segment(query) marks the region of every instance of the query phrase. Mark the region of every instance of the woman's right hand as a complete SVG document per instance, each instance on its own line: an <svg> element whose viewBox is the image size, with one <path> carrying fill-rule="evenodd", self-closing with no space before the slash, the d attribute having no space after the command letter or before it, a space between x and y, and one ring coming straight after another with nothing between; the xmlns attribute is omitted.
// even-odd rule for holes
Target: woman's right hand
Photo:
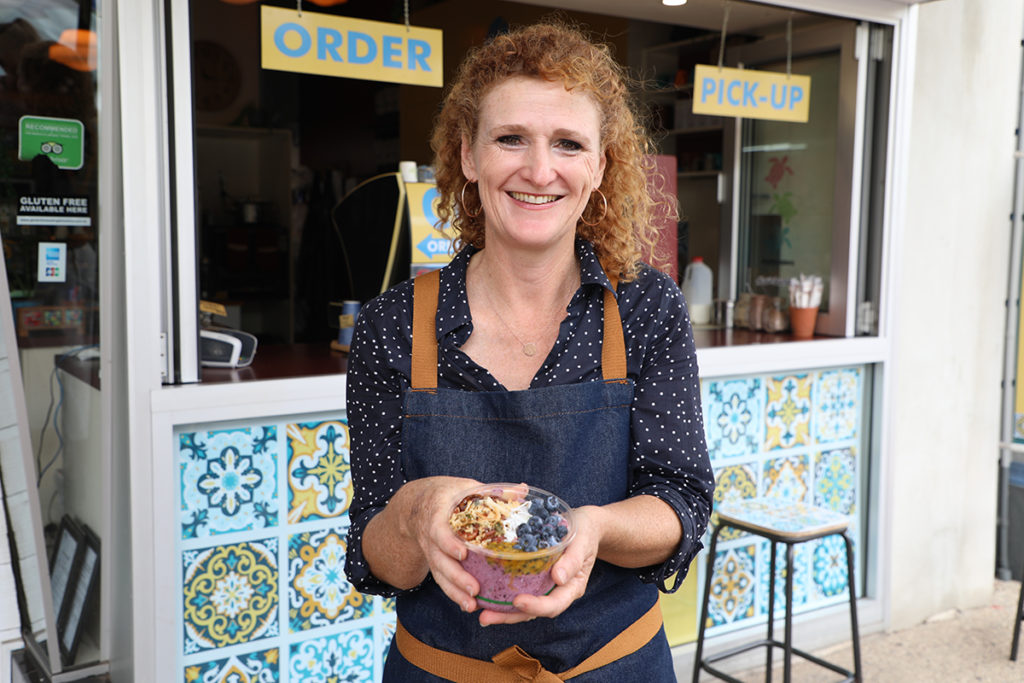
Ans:
<svg viewBox="0 0 1024 683"><path fill-rule="evenodd" d="M475 596L479 589L478 583L460 564L467 550L450 530L449 515L459 493L482 482L467 478L438 476L418 479L406 483L395 493L384 510L371 521L364 533L363 549L374 575L379 579L401 589L414 588L430 573L443 592L466 612L476 609Z"/></svg>

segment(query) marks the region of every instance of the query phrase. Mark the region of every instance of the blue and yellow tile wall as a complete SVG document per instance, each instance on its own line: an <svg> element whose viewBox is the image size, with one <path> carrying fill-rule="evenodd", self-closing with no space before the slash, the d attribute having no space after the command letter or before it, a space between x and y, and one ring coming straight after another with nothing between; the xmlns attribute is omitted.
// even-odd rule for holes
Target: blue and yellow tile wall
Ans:
<svg viewBox="0 0 1024 683"><path fill-rule="evenodd" d="M861 475L865 438L865 366L856 366L803 372L702 380L702 400L709 453L716 478L715 503L757 497L775 497L822 506L851 517L851 534L857 549L861 544L859 517L862 495ZM770 550L768 542L729 530L720 534L709 605L708 636L765 621L767 615ZM803 611L848 599L845 548L841 538L834 536L795 546L793 609ZM777 557L776 609L785 609L781 586L787 570L784 551ZM698 563L699 586L704 586L705 558Z"/></svg>
<svg viewBox="0 0 1024 683"><path fill-rule="evenodd" d="M179 651L181 679L187 683L250 683L348 681L370 683L381 679L382 665L394 633L394 601L355 592L344 576L344 562L352 492L347 425L343 416L331 415L247 424L197 425L178 429L175 434L180 496L178 554L180 584Z"/></svg>
<svg viewBox="0 0 1024 683"><path fill-rule="evenodd" d="M352 491L347 423L341 414L242 424L195 425L175 430L180 500L177 545L181 594L178 630L181 679L187 683L294 683L312 681L379 681L395 627L394 600L356 593L343 575ZM854 543L861 545L857 521L861 498L865 368L861 366L800 373L702 380L702 394L706 435L717 484L715 500L774 496L821 505L853 517ZM710 603L709 636L765 620L767 608L768 546L761 538L721 534ZM837 536L798 546L794 563L794 608L806 610L846 599L845 548ZM703 555L695 563L684 589L662 599L667 631L673 646L694 640L705 562ZM780 578L786 571L783 555L776 566ZM780 591L775 605L784 608Z"/></svg>

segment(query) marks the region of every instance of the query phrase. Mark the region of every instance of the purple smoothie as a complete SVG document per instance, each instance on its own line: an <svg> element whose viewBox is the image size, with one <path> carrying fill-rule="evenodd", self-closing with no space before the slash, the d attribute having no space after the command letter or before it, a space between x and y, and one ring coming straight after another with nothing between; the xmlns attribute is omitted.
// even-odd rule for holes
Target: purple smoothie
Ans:
<svg viewBox="0 0 1024 683"><path fill-rule="evenodd" d="M498 483L476 487L460 495L451 515L453 532L462 540L468 550L461 566L478 580L478 607L501 612L515 611L512 601L517 594L545 595L555 587L550 571L574 536L574 521L568 505L548 492L521 484ZM536 543L529 545L522 544L533 531L520 539L516 531L524 520L515 514L501 515L501 521L495 520L493 515L480 515L469 506L470 500L478 504L480 498L507 504L510 508L532 503L536 500L548 502L548 510L543 515L555 515L546 521L565 528L560 529L561 541L550 537L551 545L538 548Z"/></svg>

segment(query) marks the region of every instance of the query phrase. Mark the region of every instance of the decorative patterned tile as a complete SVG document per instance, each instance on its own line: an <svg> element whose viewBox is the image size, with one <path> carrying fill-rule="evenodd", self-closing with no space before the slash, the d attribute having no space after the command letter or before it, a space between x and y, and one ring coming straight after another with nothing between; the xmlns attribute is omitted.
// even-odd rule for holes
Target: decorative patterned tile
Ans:
<svg viewBox="0 0 1024 683"><path fill-rule="evenodd" d="M855 438L858 431L861 397L861 371L858 367L822 372L818 376L816 392L816 438L819 443L826 443Z"/></svg>
<svg viewBox="0 0 1024 683"><path fill-rule="evenodd" d="M328 421L317 423L290 424L287 429L288 459L287 481L288 485L288 522L293 523L309 520L336 518L346 513L352 501L352 484L349 459L349 434L347 425L340 421Z"/></svg>
<svg viewBox="0 0 1024 683"><path fill-rule="evenodd" d="M294 643L290 646L289 679L290 683L323 683L327 681L333 681L349 683L369 683L374 681L374 639L372 626L343 632L339 634Z"/></svg>
<svg viewBox="0 0 1024 683"><path fill-rule="evenodd" d="M394 617L378 624L377 628L378 648L381 653L381 662L386 661L387 656L394 638L396 627L396 619Z"/></svg>
<svg viewBox="0 0 1024 683"><path fill-rule="evenodd" d="M277 555L278 540L273 538L182 552L184 648L186 654L243 643L279 634L278 613L279 577Z"/></svg>
<svg viewBox="0 0 1024 683"><path fill-rule="evenodd" d="M805 454L768 459L763 465L761 481L761 495L765 497L782 499L790 501L810 502L811 478L811 471L808 463L809 457Z"/></svg>
<svg viewBox="0 0 1024 683"><path fill-rule="evenodd" d="M185 683L276 683L280 681L279 662L279 650L273 649L238 655L185 667L184 676Z"/></svg>
<svg viewBox="0 0 1024 683"><path fill-rule="evenodd" d="M811 564L813 549L811 543L794 544L793 604L795 609L809 602L811 576L808 570ZM768 600L771 553L770 542L762 540L758 547L757 568L758 582L758 597L757 614L766 615L768 611ZM785 585L787 568L786 563L786 544L778 544L776 548L775 608L776 615L785 610Z"/></svg>
<svg viewBox="0 0 1024 683"><path fill-rule="evenodd" d="M178 457L181 480L181 526L183 539L204 538L217 534L277 526L278 521L276 426L254 426L239 429L182 433L178 440Z"/></svg>
<svg viewBox="0 0 1024 683"><path fill-rule="evenodd" d="M763 392L760 378L708 382L703 385L704 390L702 398L705 430L710 457L713 461L720 458L740 456L757 451L760 440L760 417L762 413Z"/></svg>
<svg viewBox="0 0 1024 683"><path fill-rule="evenodd" d="M347 528L339 527L301 533L289 536L288 549L288 589L289 623L291 632L298 632L369 616L373 609L373 597L356 591L346 579L344 571Z"/></svg>
<svg viewBox="0 0 1024 683"><path fill-rule="evenodd" d="M717 553L714 564L708 615L706 624L708 628L733 623L754 616L755 610L756 571L755 562L755 544L723 550Z"/></svg>
<svg viewBox="0 0 1024 683"><path fill-rule="evenodd" d="M803 374L769 378L766 382L766 398L765 421L766 435L765 450L786 449L809 444L809 426L812 409L811 396L812 381L810 375Z"/></svg>
<svg viewBox="0 0 1024 683"><path fill-rule="evenodd" d="M758 495L757 484L757 476L752 466L748 464L723 466L716 470L716 485L714 493L715 510L723 503L731 503L741 500L751 499ZM729 527L722 530L719 535L720 540L731 540L740 537L745 532ZM717 525L717 513L712 512L712 523Z"/></svg>
<svg viewBox="0 0 1024 683"><path fill-rule="evenodd" d="M815 454L814 475L814 504L845 514L852 514L855 510L857 473L856 447L850 447L826 451Z"/></svg>
<svg viewBox="0 0 1024 683"><path fill-rule="evenodd" d="M845 543L840 535L832 535L820 539L813 543L813 587L816 599L824 599L847 595L848 583L848 572ZM856 543L854 549L856 553Z"/></svg>

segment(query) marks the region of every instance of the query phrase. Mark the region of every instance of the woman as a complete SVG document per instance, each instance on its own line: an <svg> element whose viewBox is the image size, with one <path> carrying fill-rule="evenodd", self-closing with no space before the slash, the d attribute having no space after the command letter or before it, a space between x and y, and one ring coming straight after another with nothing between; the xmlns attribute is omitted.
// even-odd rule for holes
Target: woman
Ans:
<svg viewBox="0 0 1024 683"><path fill-rule="evenodd" d="M652 242L652 218L660 208L648 192L643 131L627 99L626 78L607 50L566 25L542 24L500 35L468 56L446 97L432 140L441 213L458 234L460 249L449 266L431 276L400 284L363 307L354 333L347 385L354 492L347 564L348 577L359 591L396 596L399 628L384 671L386 681L517 681L516 675L573 674L577 681L675 680L657 605L657 591L676 589L700 546L712 503L713 479L704 442L695 351L684 301L672 279L640 262L640 251ZM447 528L447 513L460 492L480 482L522 481L556 493L574 507L578 535L552 570L557 587L547 596L518 595L511 614L478 608L476 581L458 564L464 550ZM414 303L422 326L413 331Z"/></svg>

